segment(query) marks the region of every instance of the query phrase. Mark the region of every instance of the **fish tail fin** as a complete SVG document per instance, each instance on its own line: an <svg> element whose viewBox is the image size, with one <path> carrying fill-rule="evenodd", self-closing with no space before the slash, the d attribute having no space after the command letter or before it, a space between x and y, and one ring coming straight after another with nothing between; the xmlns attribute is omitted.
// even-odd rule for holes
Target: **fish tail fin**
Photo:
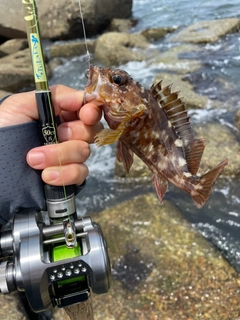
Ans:
<svg viewBox="0 0 240 320"><path fill-rule="evenodd" d="M193 200L198 208L201 208L205 203L209 197L211 193L212 188L216 180L220 174L221 172L228 163L228 159L224 159L218 166L204 174L205 175L201 176L193 191L191 193Z"/></svg>

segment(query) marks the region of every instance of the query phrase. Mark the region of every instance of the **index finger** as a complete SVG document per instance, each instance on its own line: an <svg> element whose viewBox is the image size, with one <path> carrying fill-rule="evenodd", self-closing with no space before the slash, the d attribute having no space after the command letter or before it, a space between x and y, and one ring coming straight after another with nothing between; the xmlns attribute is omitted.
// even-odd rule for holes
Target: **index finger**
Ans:
<svg viewBox="0 0 240 320"><path fill-rule="evenodd" d="M51 96L55 111L55 114L58 115L63 111L73 112L77 111L81 108L84 96L84 91L80 91L63 85L55 85L50 88L51 90Z"/></svg>

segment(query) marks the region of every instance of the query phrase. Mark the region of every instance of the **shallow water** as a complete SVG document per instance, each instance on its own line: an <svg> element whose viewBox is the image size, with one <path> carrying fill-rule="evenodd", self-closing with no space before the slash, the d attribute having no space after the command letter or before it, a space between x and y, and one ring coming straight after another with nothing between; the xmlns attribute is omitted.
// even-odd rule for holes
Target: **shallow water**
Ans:
<svg viewBox="0 0 240 320"><path fill-rule="evenodd" d="M240 35L235 33L221 39L215 43L206 45L204 52L192 54L186 57L192 59L198 58L202 61L203 67L189 76L189 80L193 82L198 92L208 96L212 99L216 98L224 102L222 110L195 110L191 112L193 125L203 122L219 122L231 128L238 135L233 123L233 115L240 106L239 99L240 77ZM239 190L240 184L238 179L218 180L213 193L206 206L200 210L193 205L190 197L173 186L166 195L166 199L174 201L184 215L204 236L212 241L223 253L235 268L240 272L240 195ZM133 11L133 18L140 20L132 32L140 31L149 27L160 27L171 26L184 27L197 21L231 17L240 17L240 5L238 0L226 1L199 0L195 1L185 0L176 1L148 0L134 0ZM108 146L97 149L92 145L92 155L88 162L90 173L88 185L78 198L78 208L84 214L99 211L138 194L154 190L150 182L132 182L114 178L115 148ZM62 83L81 90L86 82L84 72L87 67L85 56L74 58L70 60L64 60L64 64L56 70L50 83ZM157 66L149 65L147 60L143 62L131 62L121 66L137 80L147 87L151 85L156 74L162 70ZM155 44L161 51L168 50L172 45L167 38Z"/></svg>

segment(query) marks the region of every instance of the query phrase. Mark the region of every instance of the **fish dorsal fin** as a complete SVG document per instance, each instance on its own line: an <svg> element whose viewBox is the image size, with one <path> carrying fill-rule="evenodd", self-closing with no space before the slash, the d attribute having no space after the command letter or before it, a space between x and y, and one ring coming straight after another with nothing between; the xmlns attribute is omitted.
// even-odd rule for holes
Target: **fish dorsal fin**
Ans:
<svg viewBox="0 0 240 320"><path fill-rule="evenodd" d="M154 86L152 86L150 90L151 93L157 101L160 107L162 108L171 124L178 137L182 140L182 143L188 167L189 172L195 175L198 170L205 145L204 140L200 139L194 139L193 133L191 128L188 114L184 104L178 96L180 92L171 92L171 85L162 88L162 81L161 81Z"/></svg>
<svg viewBox="0 0 240 320"><path fill-rule="evenodd" d="M193 140L193 135L190 124L188 115L184 105L182 101L178 96L179 92L171 92L171 85L161 88L162 81L151 87L151 92L161 108L163 109L178 136L183 140L183 145L187 145L189 141Z"/></svg>

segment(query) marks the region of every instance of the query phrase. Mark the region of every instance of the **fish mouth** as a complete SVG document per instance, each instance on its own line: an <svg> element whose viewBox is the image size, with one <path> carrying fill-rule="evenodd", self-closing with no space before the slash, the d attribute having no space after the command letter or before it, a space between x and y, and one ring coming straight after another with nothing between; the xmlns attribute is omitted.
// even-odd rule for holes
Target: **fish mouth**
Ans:
<svg viewBox="0 0 240 320"><path fill-rule="evenodd" d="M90 68L85 71L85 76L86 76L88 80L87 79L87 84L85 85L85 89L90 87L92 85L93 71L93 65L91 65L88 67Z"/></svg>
<svg viewBox="0 0 240 320"><path fill-rule="evenodd" d="M97 99L97 95L95 91L96 87L96 85L94 88L92 80L93 76L93 65L90 65L88 70L87 68L86 72L85 70L85 75L87 78L88 79L86 84L85 86L83 103L85 104Z"/></svg>

